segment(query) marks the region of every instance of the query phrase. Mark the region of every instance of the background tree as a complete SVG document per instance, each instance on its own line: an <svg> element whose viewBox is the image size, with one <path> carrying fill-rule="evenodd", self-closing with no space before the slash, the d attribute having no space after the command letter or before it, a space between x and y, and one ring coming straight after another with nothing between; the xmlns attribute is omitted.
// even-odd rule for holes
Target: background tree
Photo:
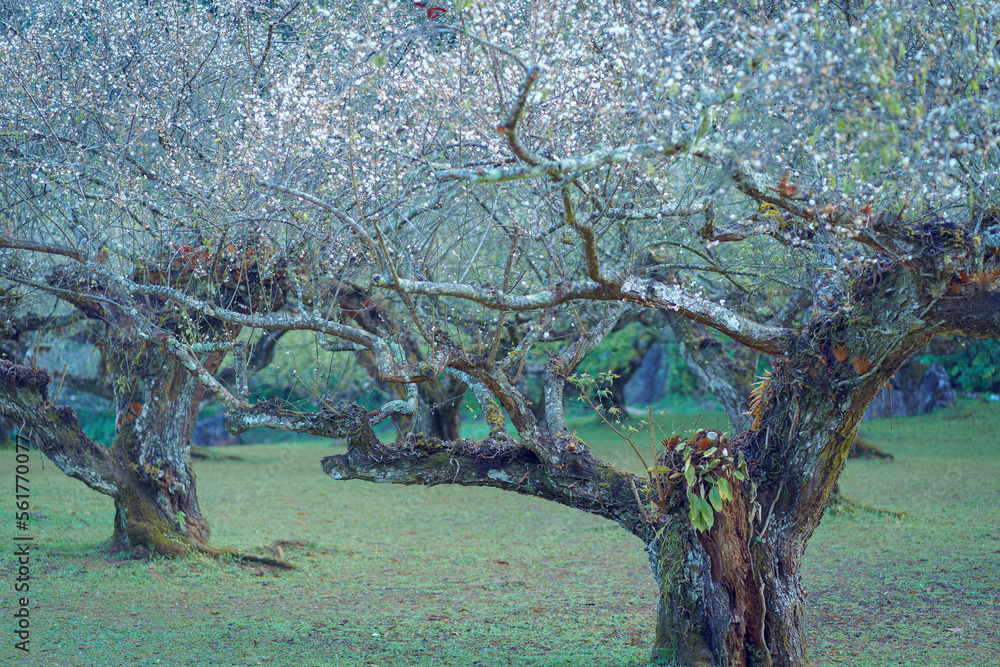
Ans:
<svg viewBox="0 0 1000 667"><path fill-rule="evenodd" d="M233 433L259 425L347 440L348 453L322 460L330 477L395 483L487 485L543 497L615 520L646 543L660 595L653 660L673 664L806 665L800 560L827 504L866 407L907 357L937 335L1000 336L997 194L997 36L991 3L973 2L954 7L914 0L863 7L797 3L458 3L442 22L412 23L412 7L387 2L334 13L307 7L287 19L297 31L280 67L257 66L265 33L244 32L254 81L231 112L172 173L184 183L157 199L142 191L163 186L138 170L124 203L108 198L125 243L65 253L53 240L69 237L72 214L34 218L45 230L4 236L3 278L25 290L80 294L83 288L45 281L63 263L109 287L101 296L228 407ZM635 310L665 310L691 322L680 332L689 361L734 419L749 411L740 433L655 434L648 476L637 476L599 462L567 426L562 402L567 380L624 316ZM402 386L401 397L372 411L317 396L311 411L274 400L250 403L241 381L225 386L199 356L233 343L223 333L237 327L322 333L328 349L370 355L379 380ZM176 220L191 220L194 231L226 220L209 246L224 234L265 240L256 258L258 281L279 283L298 312L236 307L182 281L154 281L132 272L134 239L169 248ZM491 433L480 442L405 433L392 444L378 441L372 427L388 417L416 413L419 385L445 376L470 386ZM111 186L80 179L76 165L38 199L54 204L69 196L91 210ZM363 328L330 295L350 283L369 295L386 324ZM10 132L15 150L51 112L28 104L51 95L10 95L20 110ZM544 363L544 427L517 382L530 356ZM171 203L167 226L147 229L118 210L161 199ZM144 298L172 306L173 317L220 324L184 331L131 304ZM541 341L573 326L573 341L540 354ZM240 25L237 12L198 15L210 25ZM24 149L12 161L34 175L44 163ZM769 356L770 374L752 382L760 354ZM49 155L69 148L48 133ZM168 4L169 9L177 18L200 10ZM27 77L29 58L9 69ZM744 349L730 356L725 338Z"/></svg>
<svg viewBox="0 0 1000 667"><path fill-rule="evenodd" d="M181 554L194 550L219 553L206 545L210 529L200 511L188 449L203 389L178 362L155 345L155 332L165 330L187 342L211 341L197 352L202 365L215 372L241 328L197 313L183 313L162 297L128 297L116 280L121 277L151 285L169 285L226 308L270 311L284 305L284 287L279 279L260 280L256 256L273 257L266 239L233 221L243 215L232 189L219 180L215 158L231 145L238 100L252 85L272 48L271 27L231 11L216 19L218 11L183 3L153 9L143 3L39 3L8 15L2 64L12 86L3 94L4 241L35 253L29 258L6 255L3 270L27 279L8 293L18 301L5 310L11 361L23 362L27 324L56 327L58 319L90 321L85 337L100 350L101 371L87 389L113 399L116 435L110 449L90 440L77 426L75 414L51 405L59 389L47 389L42 376L7 370L3 413L32 432L39 447L67 473L115 499L114 548L140 553ZM49 253L72 262L64 267L47 260ZM265 52L251 62L247 49L259 47ZM100 275L87 267L87 263L109 269ZM58 317L31 316L31 312L54 312ZM69 376L69 384L79 386L82 379ZM149 323L137 326L137 312Z"/></svg>

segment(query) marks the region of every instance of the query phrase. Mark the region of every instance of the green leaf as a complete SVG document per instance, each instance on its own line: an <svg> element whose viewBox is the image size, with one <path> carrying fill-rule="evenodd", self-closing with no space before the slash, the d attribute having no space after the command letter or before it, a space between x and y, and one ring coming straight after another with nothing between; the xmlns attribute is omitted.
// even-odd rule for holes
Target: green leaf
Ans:
<svg viewBox="0 0 1000 667"><path fill-rule="evenodd" d="M690 487L694 485L696 478L696 476L694 468L687 466L684 472L685 478L689 486Z"/></svg>
<svg viewBox="0 0 1000 667"><path fill-rule="evenodd" d="M699 507L696 503L696 501L701 499L696 495L690 492L687 494L689 505L689 517L693 526L697 529L699 524L702 520L702 515Z"/></svg>
<svg viewBox="0 0 1000 667"><path fill-rule="evenodd" d="M894 97L889 99L886 105L887 111L892 114L898 116L902 114L901 108L898 101Z"/></svg>
<svg viewBox="0 0 1000 667"><path fill-rule="evenodd" d="M740 470L737 470L733 472L737 480L744 481L746 478L745 474L741 471Z"/></svg>
<svg viewBox="0 0 1000 667"><path fill-rule="evenodd" d="M705 530L709 530L714 524L714 511L708 502L703 499L700 499L700 510L705 522L706 526Z"/></svg>
<svg viewBox="0 0 1000 667"><path fill-rule="evenodd" d="M723 503L718 486L713 486L709 494L709 499L713 508L717 511L722 511L723 507Z"/></svg>
<svg viewBox="0 0 1000 667"><path fill-rule="evenodd" d="M712 128L713 120L713 115L711 107L706 107L702 112L702 117L701 122L697 131L696 138L700 139L707 135Z"/></svg>
<svg viewBox="0 0 1000 667"><path fill-rule="evenodd" d="M695 494L689 493L688 496L691 509L692 525L699 530L707 530L711 528L714 523L714 511L707 501ZM696 515L700 515L702 520L698 521Z"/></svg>
<svg viewBox="0 0 1000 667"><path fill-rule="evenodd" d="M659 475L667 475L673 472L672 468L668 466L659 465L655 465L647 468L647 472Z"/></svg>
<svg viewBox="0 0 1000 667"><path fill-rule="evenodd" d="M704 451L702 455L707 458L716 452L718 448L716 447L712 447Z"/></svg>
<svg viewBox="0 0 1000 667"><path fill-rule="evenodd" d="M723 500L731 500L733 496L731 488L727 479L723 478L719 478L716 482L720 495Z"/></svg>

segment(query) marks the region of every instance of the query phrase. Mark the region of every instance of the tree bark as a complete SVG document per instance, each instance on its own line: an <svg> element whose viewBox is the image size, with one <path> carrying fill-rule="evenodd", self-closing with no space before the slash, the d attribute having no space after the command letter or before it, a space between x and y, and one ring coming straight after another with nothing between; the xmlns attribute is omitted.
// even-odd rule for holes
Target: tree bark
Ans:
<svg viewBox="0 0 1000 667"><path fill-rule="evenodd" d="M730 356L719 339L713 336L704 324L676 317L670 324L677 339L680 353L685 362L702 384L705 390L718 400L734 428L746 421L744 413L760 354L749 348L741 346Z"/></svg>
<svg viewBox="0 0 1000 667"><path fill-rule="evenodd" d="M113 336L101 349L104 362L113 380L116 408L116 437L110 452L130 470L131 493L117 495L114 540L115 548L131 551L138 549L161 553L163 547L158 543L167 532L167 527L175 527L194 542L208 543L209 525L200 510L190 458L191 437L203 388L182 365L155 346L125 337ZM212 353L203 363L210 373L218 369L223 355Z"/></svg>
<svg viewBox="0 0 1000 667"><path fill-rule="evenodd" d="M420 413L415 420L414 430L444 441L458 440L461 436L461 405L468 388L465 384L450 375L442 375L421 384L419 395L420 405L418 409Z"/></svg>
<svg viewBox="0 0 1000 667"><path fill-rule="evenodd" d="M699 533L677 515L673 515L648 546L652 570L658 586L658 601L655 639L650 663L660 665L745 665L766 664L763 658L766 652L764 599L750 546L746 498L739 492L715 517L715 524L709 532Z"/></svg>
<svg viewBox="0 0 1000 667"><path fill-rule="evenodd" d="M121 447L108 448L91 440L80 428L75 412L71 408L55 406L50 403L48 393L49 377L47 372L0 361L0 412L22 426L22 431L40 451L53 461L66 474L82 481L90 488L115 499L116 509L113 542L113 548L128 549L138 555L183 555L192 551L192 538L184 534L175 524L176 513L171 514L164 510L149 479L149 473L125 458Z"/></svg>
<svg viewBox="0 0 1000 667"><path fill-rule="evenodd" d="M81 429L75 412L71 408L52 405L48 393L50 378L46 370L36 370L0 359L0 413L18 426L29 440L67 475L83 481L89 488L114 499L116 510L112 540L112 550L125 550L132 556L182 556L197 552L216 557L223 555L282 568L293 567L285 561L207 545L208 527L198 507L186 444L181 447L162 446L165 441L155 438L153 428L158 420L174 418L177 425L187 416L170 417L169 394L143 394L159 400L164 409L145 411L127 416L114 445L109 448L90 439ZM188 380L181 381L171 370L161 376L178 395L191 391ZM142 355L157 356L155 347L133 356L125 353L120 356L143 362ZM192 481L189 487L180 489L174 470L178 470ZM190 431L183 423L173 433ZM138 465L136 456L154 463ZM138 398L138 392L130 392L127 396ZM175 468L171 460L184 462ZM180 510L186 512L181 522Z"/></svg>

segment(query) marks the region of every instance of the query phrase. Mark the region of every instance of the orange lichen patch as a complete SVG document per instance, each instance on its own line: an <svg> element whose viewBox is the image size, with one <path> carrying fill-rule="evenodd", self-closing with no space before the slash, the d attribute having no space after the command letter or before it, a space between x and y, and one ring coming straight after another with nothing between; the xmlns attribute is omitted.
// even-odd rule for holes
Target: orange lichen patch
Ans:
<svg viewBox="0 0 1000 667"><path fill-rule="evenodd" d="M839 363L843 363L847 361L850 355L850 354L847 348L840 344L837 344L832 347L832 351L836 359Z"/></svg>
<svg viewBox="0 0 1000 667"><path fill-rule="evenodd" d="M859 375L863 375L869 372L872 367L872 363L867 357L856 357L851 360Z"/></svg>

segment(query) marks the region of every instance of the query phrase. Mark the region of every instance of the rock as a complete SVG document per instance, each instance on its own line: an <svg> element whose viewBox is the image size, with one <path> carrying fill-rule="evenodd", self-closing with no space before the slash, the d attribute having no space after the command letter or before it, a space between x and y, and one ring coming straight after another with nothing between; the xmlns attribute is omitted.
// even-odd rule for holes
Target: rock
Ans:
<svg viewBox="0 0 1000 667"><path fill-rule="evenodd" d="M208 447L217 446L238 445L243 444L241 437L227 432L225 428L226 418L223 414L198 420L193 428L192 441L194 445Z"/></svg>
<svg viewBox="0 0 1000 667"><path fill-rule="evenodd" d="M925 414L937 408L950 406L956 399L956 393L952 385L949 375L942 364L936 363L930 366L923 377L920 390L918 410L920 414Z"/></svg>
<svg viewBox="0 0 1000 667"><path fill-rule="evenodd" d="M644 356L641 363L629 379L624 388L624 397L627 405L635 405L644 406L654 403L665 396L665 386L668 370L663 349L659 342L654 342Z"/></svg>
<svg viewBox="0 0 1000 667"><path fill-rule="evenodd" d="M948 374L942 364L938 363L927 365L911 358L895 375L891 381L892 390L883 389L878 393L866 412L865 419L869 419L893 416L898 417L925 414L935 409L953 404L956 399L956 394Z"/></svg>

